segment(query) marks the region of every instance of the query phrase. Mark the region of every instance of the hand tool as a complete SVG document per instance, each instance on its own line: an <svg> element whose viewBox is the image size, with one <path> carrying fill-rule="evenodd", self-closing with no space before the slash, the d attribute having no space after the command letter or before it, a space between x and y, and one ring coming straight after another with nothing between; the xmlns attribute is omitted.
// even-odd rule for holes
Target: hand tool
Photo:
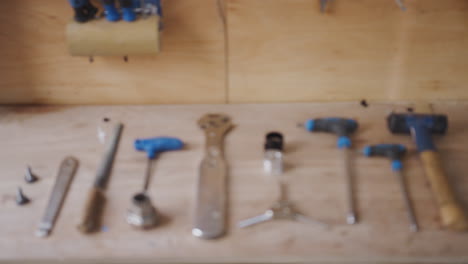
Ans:
<svg viewBox="0 0 468 264"><path fill-rule="evenodd" d="M104 8L105 10L106 19L111 22L115 22L120 20L121 16L115 5L115 0L101 0Z"/></svg>
<svg viewBox="0 0 468 264"><path fill-rule="evenodd" d="M66 157L62 162L60 166L56 180L44 215L40 223L36 232L36 236L41 237L47 237L51 232L54 226L56 220L59 214L61 208L76 171L78 167L78 160L72 157Z"/></svg>
<svg viewBox="0 0 468 264"><path fill-rule="evenodd" d="M283 134L276 132L272 132L267 134L266 138L266 142L264 147L265 151L264 156L264 169L266 173L278 176L282 174L284 169L283 160Z"/></svg>
<svg viewBox="0 0 468 264"><path fill-rule="evenodd" d="M120 2L120 6L122 10L123 21L132 22L136 20L136 15L134 9L134 5L133 0L119 0Z"/></svg>
<svg viewBox="0 0 468 264"><path fill-rule="evenodd" d="M134 146L137 151L142 151L146 152L148 157L147 166L145 177L145 181L142 192L135 194L132 199L132 203L127 215L127 222L133 226L145 229L155 226L157 224L158 218L157 211L152 204L147 192L149 185L152 169L153 160L157 157L158 154L167 151L181 150L185 144L180 139L167 137L160 137L156 138L135 140Z"/></svg>
<svg viewBox="0 0 468 264"><path fill-rule="evenodd" d="M358 222L355 207L353 176L350 157L351 153L350 149L352 145L349 136L357 130L358 124L355 120L342 118L325 118L321 119L314 119L308 120L305 124L306 131L317 132L323 132L336 134L338 138L337 144L338 148L342 150L344 166L344 172L346 179L349 211L346 218L348 224L354 224Z"/></svg>
<svg viewBox="0 0 468 264"><path fill-rule="evenodd" d="M28 183L34 183L39 180L39 176L38 178L32 171L31 167L29 166L28 165L25 176L25 181Z"/></svg>
<svg viewBox="0 0 468 264"><path fill-rule="evenodd" d="M430 183L433 192L437 201L443 226L454 231L464 231L468 229L468 222L461 206L456 199L453 191L443 170L438 153L431 137L432 134L444 135L447 129L448 123L447 116L443 115L425 114L397 114L393 113L388 116L387 121L389 129L392 133L396 133L411 134L415 142L427 177Z"/></svg>
<svg viewBox="0 0 468 264"><path fill-rule="evenodd" d="M398 178L407 210L410 223L410 230L414 232L418 231L418 226L413 207L409 196L408 191L403 173L403 165L401 160L406 152L405 146L397 144L378 144L380 145L366 146L363 150L363 154L368 157L386 157L391 159L391 166L392 170Z"/></svg>
<svg viewBox="0 0 468 264"><path fill-rule="evenodd" d="M227 164L225 160L223 147L225 134L234 127L231 120L227 115L219 114L207 114L198 121L199 126L205 133L206 138L205 155L200 165L199 175L198 180L194 222L192 230L192 234L197 237L205 239L213 239L222 236L225 232L225 224L227 200Z"/></svg>
<svg viewBox="0 0 468 264"><path fill-rule="evenodd" d="M280 197L272 206L272 207L262 214L239 222L238 225L239 228L245 228L254 225L273 220L290 220L297 221L305 223L317 224L325 227L329 226L324 223L310 218L300 213L296 210L291 202L286 198L285 191L285 187L283 182L279 181L280 187Z"/></svg>
<svg viewBox="0 0 468 264"><path fill-rule="evenodd" d="M89 0L69 0L70 5L72 6L75 12L75 16L74 17L75 21L82 23L86 22L90 20L94 19L98 11L96 7L91 4Z"/></svg>
<svg viewBox="0 0 468 264"><path fill-rule="evenodd" d="M16 197L16 204L21 206L29 203L30 201L30 199L26 196L24 194L21 188L22 187L18 187Z"/></svg>
<svg viewBox="0 0 468 264"><path fill-rule="evenodd" d="M274 220L292 220L307 223L313 223L327 226L324 223L308 218L297 211L287 197L286 186L284 182L278 179L280 193L279 198L272 206L272 207L262 214L239 222L237 227L243 228L269 221ZM284 137L281 133L275 132L271 132L266 135L266 142L264 146L265 151L268 161L264 159L264 168L266 168L266 172L271 175L278 176L282 174L283 163L282 154ZM276 157L270 158L270 153L272 156L279 153L281 158Z"/></svg>
<svg viewBox="0 0 468 264"><path fill-rule="evenodd" d="M98 170L94 184L88 195L86 203L83 217L78 227L79 230L84 233L89 233L98 231L100 226L100 218L104 206L105 200L104 192L109 178L110 176L113 163L118 147L123 128L123 124L120 123L115 125L114 131L106 150L104 158Z"/></svg>

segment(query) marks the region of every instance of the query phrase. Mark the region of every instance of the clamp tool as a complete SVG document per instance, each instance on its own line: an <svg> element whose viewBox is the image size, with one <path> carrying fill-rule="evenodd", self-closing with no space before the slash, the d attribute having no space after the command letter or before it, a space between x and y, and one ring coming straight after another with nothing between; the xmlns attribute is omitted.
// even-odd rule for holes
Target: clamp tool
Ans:
<svg viewBox="0 0 468 264"><path fill-rule="evenodd" d="M410 231L417 232L419 228L414 211L414 209L410 199L408 190L402 170L403 170L403 165L401 160L406 152L405 146L397 144L378 144L380 145L366 146L363 150L363 154L368 157L388 157L391 161L391 166L392 170L398 178L407 210L410 223Z"/></svg>
<svg viewBox="0 0 468 264"><path fill-rule="evenodd" d="M350 149L352 145L349 136L357 130L358 124L355 120L342 118L324 118L322 119L312 119L307 121L304 125L307 131L316 132L322 132L336 134L338 137L337 146L341 151L342 149L344 166L344 173L346 177L347 185L348 204L349 210L346 217L348 225L357 223L357 216L355 208L355 204L353 182L353 176L350 157L351 153Z"/></svg>

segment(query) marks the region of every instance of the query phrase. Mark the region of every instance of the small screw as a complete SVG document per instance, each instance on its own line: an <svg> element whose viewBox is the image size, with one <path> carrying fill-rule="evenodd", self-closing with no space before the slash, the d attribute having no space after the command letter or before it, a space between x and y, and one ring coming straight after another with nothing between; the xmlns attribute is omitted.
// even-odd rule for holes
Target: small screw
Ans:
<svg viewBox="0 0 468 264"><path fill-rule="evenodd" d="M17 205L21 206L26 204L30 202L30 199L24 195L22 190L21 187L18 187L17 191L16 200Z"/></svg>
<svg viewBox="0 0 468 264"><path fill-rule="evenodd" d="M39 180L39 179L35 174L34 175L30 166L28 166L27 169L25 176L25 181L28 183L33 183Z"/></svg>

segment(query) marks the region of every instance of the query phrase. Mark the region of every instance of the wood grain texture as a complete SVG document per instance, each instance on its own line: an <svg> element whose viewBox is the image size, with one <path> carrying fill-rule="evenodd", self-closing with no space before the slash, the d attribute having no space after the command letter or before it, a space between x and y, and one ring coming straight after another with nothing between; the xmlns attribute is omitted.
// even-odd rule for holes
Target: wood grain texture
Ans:
<svg viewBox="0 0 468 264"><path fill-rule="evenodd" d="M391 263L464 263L468 258L468 235L442 231L437 207L410 137L390 134L386 128L385 116L392 110L405 108L399 105L370 104L367 109L355 103L316 104L230 105L97 107L0 107L0 135L1 141L0 168L2 183L0 187L0 261L10 263L14 260L53 262L67 260L109 263L226 262ZM191 220L198 167L204 148L204 135L195 122L208 111L230 114L236 127L226 138L226 157L230 165L228 236L215 241L202 241L191 236ZM346 208L344 180L340 171L335 137L324 134L310 134L296 127L296 123L308 118L343 115L358 119L360 127L354 138L356 149L368 144L387 143L403 143L411 150L405 162L408 185L422 231L416 234L410 233L405 209L398 183L390 169L390 162L386 159L355 157L358 210L362 222L354 226L346 225L344 219ZM277 184L262 172L263 145L265 133L279 130L285 134L285 158L288 165L284 177L289 184L290 196L303 214L331 224L329 229L286 221L273 222L239 231L235 226L238 221L259 214L269 207L277 195ZM106 194L107 201L102 220L107 231L88 236L82 235L76 228L82 212L88 190L93 181L104 150L97 140L97 126L102 124L102 117L107 117L115 122L122 121L126 126ZM186 150L163 153L156 162L149 193L155 205L166 218L161 227L145 232L132 229L124 220L133 194L143 185L146 162L145 154L133 150L133 139L167 135L181 138L187 145ZM442 162L464 208L468 207L467 149L468 126L466 122L467 104L446 103L433 105L434 111L449 114L450 127L446 136L435 139L441 154ZM60 161L67 155L73 155L80 159L80 166L51 237L44 240L33 235L47 202ZM13 201L16 186L21 186L33 202L25 207L17 207ZM22 177L27 163L42 179L34 185L26 185Z"/></svg>
<svg viewBox="0 0 468 264"><path fill-rule="evenodd" d="M1 9L5 10L0 16L0 50L2 78L0 80L0 103L78 104L138 104L161 103L225 103L224 36L224 27L219 15L217 0L176 0L164 1L165 15L165 28L162 34L162 52L159 56L147 57L130 56L127 64L122 57L108 58L94 57L94 63L90 63L87 58L69 56L66 45L65 34L66 24L72 19L72 11L67 1L58 0L10 0L3 0L0 4Z"/></svg>
<svg viewBox="0 0 468 264"><path fill-rule="evenodd" d="M408 11L402 12L392 0L337 0L332 2L326 14L319 14L319 1L301 0L228 0L229 57L229 98L231 102L291 102L353 100L365 98L390 101L403 100L468 99L466 90L468 63L467 41L468 37L468 2L463 0L418 0L406 1Z"/></svg>
<svg viewBox="0 0 468 264"><path fill-rule="evenodd" d="M66 27L66 38L69 53L74 56L120 56L147 55L145 56L157 55L159 52L160 41L159 36L159 16L153 16L143 19L139 19L131 23L110 23L104 19L92 21L85 23L79 23L75 21L69 22Z"/></svg>

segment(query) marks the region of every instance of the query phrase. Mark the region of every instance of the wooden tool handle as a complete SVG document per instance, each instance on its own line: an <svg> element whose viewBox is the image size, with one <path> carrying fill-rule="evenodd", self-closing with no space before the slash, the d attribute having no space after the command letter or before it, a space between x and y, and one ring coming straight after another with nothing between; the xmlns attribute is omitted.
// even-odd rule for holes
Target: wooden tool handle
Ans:
<svg viewBox="0 0 468 264"><path fill-rule="evenodd" d="M93 187L88 194L88 198L86 203L85 208L81 222L77 228L83 233L89 233L94 232L99 230L100 226L100 220L105 201L105 196L101 189Z"/></svg>
<svg viewBox="0 0 468 264"><path fill-rule="evenodd" d="M426 175L430 183L432 190L435 195L440 211L442 225L450 230L459 231L464 231L468 230L468 222L462 208L456 199L453 191L444 172L437 152L433 151L425 151L420 153L421 158Z"/></svg>

